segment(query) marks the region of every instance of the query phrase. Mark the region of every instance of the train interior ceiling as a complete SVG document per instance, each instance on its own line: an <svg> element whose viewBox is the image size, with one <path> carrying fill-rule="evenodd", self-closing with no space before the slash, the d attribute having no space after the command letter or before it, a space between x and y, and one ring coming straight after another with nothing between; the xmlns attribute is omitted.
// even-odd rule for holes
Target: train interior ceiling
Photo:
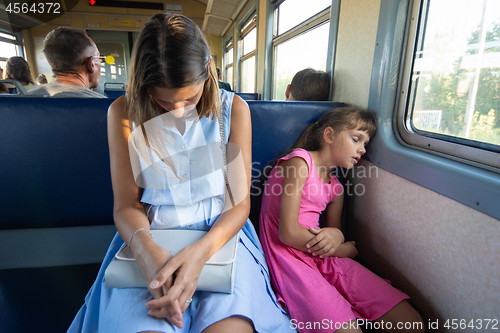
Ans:
<svg viewBox="0 0 500 333"><path fill-rule="evenodd" d="M449 320L500 319L500 207L500 134L492 141L481 141L482 134L498 129L500 114L500 97L498 35L490 43L498 43L483 57L498 65L489 65L492 80L487 111L474 115L476 137L458 137L449 141L451 127L441 132L427 128L418 128L418 122L437 114L442 123L448 119L436 108L432 109L415 96L426 96L434 84L429 73L421 69L417 78L415 66L430 66L428 62L415 60L426 46L419 34L432 26L433 4L454 7L454 0L327 0L318 0L318 10L288 27L280 27L278 7L285 13L284 3L299 3L294 0L178 0L173 3L162 1L129 1L134 7L124 7L124 1L98 0L91 6L87 0L66 0L62 5L64 13L56 17L6 13L7 1L0 5L0 42L16 45L15 52L27 60L35 77L43 73L52 82L50 67L41 52L43 39L48 32L59 26L69 26L85 30L96 43L102 56L112 56L103 67L98 91L121 90L127 82L131 50L139 29L150 16L166 11L182 13L192 19L205 33L218 68L222 69L223 78L236 92L255 94L263 102L285 100L284 92L294 73L308 66L327 71L333 81L330 101L347 103L376 111L380 127L368 147L367 154L353 171L347 174L345 217L348 238L356 241L361 260L377 273L411 296L411 303L423 317L426 326L439 321L440 327L431 331L442 332L452 331L473 332L474 328L453 328L442 326ZM88 230L75 237L69 227L60 231L66 243L45 253L55 254L71 245L85 247L85 241L91 239L96 248L88 260L77 259L77 250L72 250L70 264L90 264L96 269L114 232L114 225L80 225ZM5 246L13 243L12 236L18 232L22 240L33 239L22 235L23 230L9 227L0 229L0 258L13 251ZM453 79L469 93L456 94L464 106L470 104L474 75L462 72ZM8 276L9 272L32 267L64 267L69 264L49 260L41 265L34 264L5 264L0 266L0 276ZM481 14L495 12L500 23L499 12L485 10L495 0L460 0L456 7L478 6ZM314 34L325 45L311 45L299 38ZM488 33L484 32L482 48L488 47ZM0 53L0 67L4 68L6 57ZM304 11L313 4L300 2ZM476 77L487 67L477 67ZM92 240L93 232L100 232L100 236ZM51 235L51 241L61 241L57 236ZM37 226L31 223L27 229L34 230ZM249 100L250 109L258 106ZM479 93L476 103L483 103ZM460 70L467 69L463 60ZM433 66L440 61L436 55Z"/></svg>

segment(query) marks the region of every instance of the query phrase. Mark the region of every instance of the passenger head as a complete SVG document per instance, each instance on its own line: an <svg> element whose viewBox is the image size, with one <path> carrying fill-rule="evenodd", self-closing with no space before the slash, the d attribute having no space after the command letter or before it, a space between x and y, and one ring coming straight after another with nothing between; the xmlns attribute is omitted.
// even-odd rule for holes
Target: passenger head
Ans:
<svg viewBox="0 0 500 333"><path fill-rule="evenodd" d="M8 59L6 64L5 71L5 75L6 79L10 79L18 81L23 85L35 84L28 63L21 57L16 56Z"/></svg>
<svg viewBox="0 0 500 333"><path fill-rule="evenodd" d="M328 73L319 70L315 70L311 68L308 68L296 73L292 80L291 84L288 85L285 94L286 100L305 101L328 101L330 90L330 79Z"/></svg>
<svg viewBox="0 0 500 333"><path fill-rule="evenodd" d="M89 88L93 88L98 87L101 71L99 50L93 41L83 30L67 27L58 27L47 34L43 44L43 52L55 75L83 75L88 76L88 80Z"/></svg>
<svg viewBox="0 0 500 333"><path fill-rule="evenodd" d="M352 106L347 106L334 109L327 112L316 122L309 125L294 144L292 149L301 148L310 151L316 151L320 149L323 144L323 134L325 130L330 127L333 130L334 138L346 130L351 130L355 129L365 131L370 138L374 136L377 128L377 119L376 115L373 111L365 110Z"/></svg>
<svg viewBox="0 0 500 333"><path fill-rule="evenodd" d="M192 21L183 15L157 14L145 23L136 41L132 54L130 77L127 92L129 108L129 119L137 125L141 124L161 113L189 105L196 106L199 116L214 117L217 113L217 107L219 99L218 81L214 62L208 45L199 27ZM181 96L175 100L169 97L162 101L156 98L158 94L164 92L169 95L179 92ZM191 100L183 100L188 95L193 95Z"/></svg>
<svg viewBox="0 0 500 333"><path fill-rule="evenodd" d="M39 85L43 85L48 83L46 76L44 74L40 74L36 79L36 84Z"/></svg>

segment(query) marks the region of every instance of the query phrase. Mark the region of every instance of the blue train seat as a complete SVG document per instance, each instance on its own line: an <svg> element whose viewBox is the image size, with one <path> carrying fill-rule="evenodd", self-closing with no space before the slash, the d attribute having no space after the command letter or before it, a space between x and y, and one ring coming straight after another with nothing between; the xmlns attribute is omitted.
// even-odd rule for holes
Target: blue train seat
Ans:
<svg viewBox="0 0 500 333"><path fill-rule="evenodd" d="M0 173L3 177L0 222L0 326L4 332L65 332L83 302L85 295L93 283L106 249L116 230L113 224L113 198L111 184L106 124L106 112L113 99L69 98L7 97L2 100L0 111L0 142L4 143L0 153ZM286 102L248 101L252 119L254 175L256 180L259 170L296 139L304 125L314 122L326 111L344 104L325 102ZM252 207L252 221L258 226L259 204Z"/></svg>
<svg viewBox="0 0 500 333"><path fill-rule="evenodd" d="M21 97L1 97L0 118L0 141L4 143L0 153L0 171L3 176L0 222L0 332L65 332L95 278L104 254L114 232L112 209L113 202L109 166L109 155L107 143L106 113L112 99ZM88 237L86 229L93 233Z"/></svg>
<svg viewBox="0 0 500 333"><path fill-rule="evenodd" d="M238 92L234 94L236 94L242 98L243 99L247 101L261 100L260 99L260 94L258 93L242 93Z"/></svg>
<svg viewBox="0 0 500 333"><path fill-rule="evenodd" d="M122 83L121 83L108 82L104 83L104 95L109 98L111 99L115 99L125 94L126 90L125 85Z"/></svg>
<svg viewBox="0 0 500 333"><path fill-rule="evenodd" d="M18 81L10 79L2 79L0 82L6 84L9 90L10 94L22 96L27 95L27 92L23 85Z"/></svg>

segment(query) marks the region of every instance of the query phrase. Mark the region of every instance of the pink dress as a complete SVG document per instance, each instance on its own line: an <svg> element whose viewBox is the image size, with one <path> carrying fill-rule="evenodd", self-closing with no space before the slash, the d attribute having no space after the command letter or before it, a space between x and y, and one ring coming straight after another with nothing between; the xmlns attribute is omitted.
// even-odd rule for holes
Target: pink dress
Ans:
<svg viewBox="0 0 500 333"><path fill-rule="evenodd" d="M285 245L279 240L279 224L281 193L283 178L277 173L276 166L271 172L265 188L260 216L260 238L278 299L289 311L292 319L290 324L302 332L333 332L343 324L358 318L371 321L379 318L400 302L409 297L352 259L332 257L320 258ZM319 228L319 216L326 207L342 190L342 186L335 176L331 175L331 182L327 185L317 175L312 158L307 150L297 149L288 155L282 158L277 163L298 156L306 161L308 168L308 176L303 190L299 218L299 222L301 226Z"/></svg>

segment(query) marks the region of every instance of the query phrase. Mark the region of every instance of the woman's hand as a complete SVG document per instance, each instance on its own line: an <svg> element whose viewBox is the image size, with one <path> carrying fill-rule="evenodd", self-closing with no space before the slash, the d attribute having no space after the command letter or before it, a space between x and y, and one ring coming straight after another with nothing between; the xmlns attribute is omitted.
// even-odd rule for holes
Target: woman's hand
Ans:
<svg viewBox="0 0 500 333"><path fill-rule="evenodd" d="M168 277L162 288L150 288L151 281L155 278L158 273L168 262L173 257L170 252L153 242L152 242L140 250L136 250L136 260L139 264L144 277L148 285L148 289L155 299L159 299L166 293L173 283L173 276ZM145 247L149 247L146 250Z"/></svg>
<svg viewBox="0 0 500 333"><path fill-rule="evenodd" d="M160 298L148 302L146 305L150 309L149 314L158 318L166 318L171 324L181 328L183 327L183 320L182 313L185 312L196 289L197 281L201 271L208 258L206 256L207 251L204 251L200 243L201 242L197 242L183 249L168 261L164 267L156 274L149 285L149 289L162 294ZM175 277L173 281L173 285L169 282L175 272Z"/></svg>
<svg viewBox="0 0 500 333"><path fill-rule="evenodd" d="M320 229L309 227L308 229L311 233L315 235L306 245L308 252L315 256L320 256L320 258L331 256L336 252L339 247L344 241L344 237L341 231L337 228L332 228L328 227Z"/></svg>

